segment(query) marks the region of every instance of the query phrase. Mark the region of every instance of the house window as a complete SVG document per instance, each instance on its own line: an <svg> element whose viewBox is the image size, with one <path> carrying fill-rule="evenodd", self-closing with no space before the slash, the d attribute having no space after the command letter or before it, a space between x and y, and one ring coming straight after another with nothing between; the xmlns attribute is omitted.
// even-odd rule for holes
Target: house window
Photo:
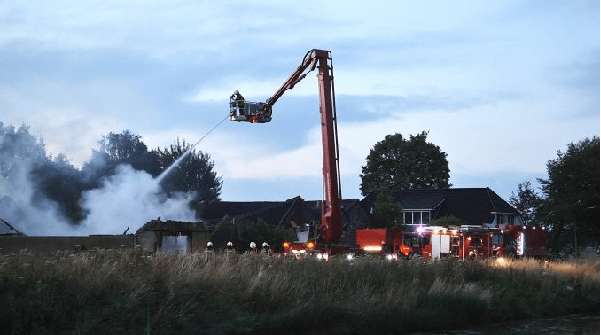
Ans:
<svg viewBox="0 0 601 335"><path fill-rule="evenodd" d="M404 224L428 224L430 221L430 212L428 211L403 211L403 220Z"/></svg>
<svg viewBox="0 0 601 335"><path fill-rule="evenodd" d="M515 223L514 222L514 216L509 214L498 214L497 216L497 220L498 224L506 225Z"/></svg>
<svg viewBox="0 0 601 335"><path fill-rule="evenodd" d="M411 212L403 212L403 220L404 224L412 224L413 222L413 217Z"/></svg>

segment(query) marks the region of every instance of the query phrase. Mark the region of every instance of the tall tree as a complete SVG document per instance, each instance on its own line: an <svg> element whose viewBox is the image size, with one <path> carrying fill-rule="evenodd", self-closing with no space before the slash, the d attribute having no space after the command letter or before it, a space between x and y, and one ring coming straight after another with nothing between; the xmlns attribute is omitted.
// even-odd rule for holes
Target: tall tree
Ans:
<svg viewBox="0 0 601 335"><path fill-rule="evenodd" d="M587 138L575 144L569 144L566 152L558 151L556 159L547 162L548 179L538 179L541 184L543 193L546 197L546 201L541 207L541 213L545 222L552 226L551 246L556 250L569 243L574 246L574 250L590 242L599 244L599 221L600 213L599 206L600 200L599 196L600 182L599 172L600 168L600 144L598 136L591 139ZM573 237L565 239L566 235Z"/></svg>
<svg viewBox="0 0 601 335"><path fill-rule="evenodd" d="M391 192L387 187L381 187L376 197L373 208L370 214L370 228L392 228L403 224L402 215L402 208L400 204L395 201Z"/></svg>
<svg viewBox="0 0 601 335"><path fill-rule="evenodd" d="M143 170L154 176L158 175L160 171L157 157L154 152L148 152L146 144L142 141L140 136L128 130L124 130L121 134L111 132L98 141L98 150L93 150L91 160L85 163L82 169L83 174L89 179L91 189L97 187L99 182L104 176L113 175L117 166L121 164L126 164L131 166L137 170Z"/></svg>
<svg viewBox="0 0 601 335"><path fill-rule="evenodd" d="M512 206L516 208L519 213L522 220L526 225L530 225L535 223L537 207L540 206L541 198L536 192L531 185L530 181L525 181L518 184L518 188L517 195L512 191L511 198L510 196L509 202Z"/></svg>
<svg viewBox="0 0 601 335"><path fill-rule="evenodd" d="M84 213L80 203L84 186L82 181L81 172L77 169L69 162L64 154L60 154L53 160L49 160L44 164L32 171L35 180L40 191L39 196L54 200L58 205L63 215L72 223L79 223L84 217Z"/></svg>
<svg viewBox="0 0 601 335"><path fill-rule="evenodd" d="M176 143L163 150L157 149L156 153L162 173L169 168L178 159L184 155L186 155L163 180L161 184L164 190L169 193L176 192L193 192L196 194L195 198L197 207L200 203L218 201L221 191L221 179L214 170L214 164L210 159L210 155L202 152L196 152L191 145L184 141L180 143L179 138Z"/></svg>
<svg viewBox="0 0 601 335"><path fill-rule="evenodd" d="M45 147L42 141L38 141L34 136L30 134L28 125L22 124L17 130L12 126L6 126L0 121L0 176L7 178L15 178L15 174L20 173L27 173L33 168L45 164L48 159L46 155Z"/></svg>
<svg viewBox="0 0 601 335"><path fill-rule="evenodd" d="M73 222L79 222L82 217L82 211L79 202L82 189L79 171L69 163L65 155L60 154L53 160L46 153L44 143L30 134L29 127L24 124L17 129L11 126L5 127L0 121L0 181L0 214L3 213L30 212L30 206L46 206L45 200L55 201L62 215ZM39 224L46 224L46 222L39 222Z"/></svg>
<svg viewBox="0 0 601 335"><path fill-rule="evenodd" d="M410 135L409 139L404 138L401 134L388 135L371 149L366 159L366 165L362 167L362 177L361 190L364 197L371 192L376 191L383 185L391 189L445 188L450 187L447 154L441 151L439 146L425 142L428 132L424 131L414 136Z"/></svg>

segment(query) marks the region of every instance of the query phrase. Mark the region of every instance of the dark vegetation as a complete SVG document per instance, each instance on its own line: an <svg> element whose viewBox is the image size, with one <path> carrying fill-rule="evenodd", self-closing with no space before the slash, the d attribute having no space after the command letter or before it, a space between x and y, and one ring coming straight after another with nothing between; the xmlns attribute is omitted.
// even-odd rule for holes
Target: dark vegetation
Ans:
<svg viewBox="0 0 601 335"><path fill-rule="evenodd" d="M242 225L241 232L238 240L238 244L245 247L250 245L251 242L255 241L259 241L257 247L260 248L262 243L266 242L271 246L281 246L284 241L292 241L296 240L296 233L293 229L282 227L275 227L270 225L264 220L259 218L255 223Z"/></svg>
<svg viewBox="0 0 601 335"><path fill-rule="evenodd" d="M539 224L545 226L549 232L548 249L554 254L568 252L577 254L586 246L598 247L600 232L600 200L599 196L600 184L600 142L598 136L591 139L587 138L577 143L570 143L565 152L557 151L557 158L547 161L548 178L544 179L537 179L541 186L541 193L537 192L528 180L519 184L517 194L512 194L509 203L518 210L526 224Z"/></svg>
<svg viewBox="0 0 601 335"><path fill-rule="evenodd" d="M341 259L322 262L311 260L276 259L254 254L241 255L218 253L169 254L157 253L150 256L132 250L122 251L92 251L81 253L64 253L43 257L26 254L0 255L0 300L3 304L3 316L0 320L0 332L7 334L38 333L149 334L363 334L370 333L393 334L461 328L518 319L599 311L599 266L598 255L591 261L554 262L518 261L503 264L450 260L428 263L419 261L398 263L368 258L358 259L351 263Z"/></svg>

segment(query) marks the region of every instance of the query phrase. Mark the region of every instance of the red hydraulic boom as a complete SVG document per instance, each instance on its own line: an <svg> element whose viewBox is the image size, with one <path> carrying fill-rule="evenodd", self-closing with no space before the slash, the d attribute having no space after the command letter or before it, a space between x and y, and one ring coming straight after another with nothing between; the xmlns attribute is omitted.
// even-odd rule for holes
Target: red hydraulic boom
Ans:
<svg viewBox="0 0 601 335"><path fill-rule="evenodd" d="M318 230L320 242L327 244L339 242L342 233L341 200L339 176L339 160L333 77L331 53L328 51L313 49L306 54L301 64L277 91L273 96L267 99L265 103L260 103L247 102L237 90L230 98L230 121L245 121L255 123L265 123L271 120L273 106L286 90L292 89L297 83L304 79L307 74L317 68L318 86L319 91L323 152L324 204L322 208L321 222Z"/></svg>

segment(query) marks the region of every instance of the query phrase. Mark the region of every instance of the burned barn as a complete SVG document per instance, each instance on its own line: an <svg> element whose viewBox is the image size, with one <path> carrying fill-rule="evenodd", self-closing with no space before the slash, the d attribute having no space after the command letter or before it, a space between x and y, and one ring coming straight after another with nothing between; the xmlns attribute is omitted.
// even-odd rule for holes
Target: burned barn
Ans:
<svg viewBox="0 0 601 335"><path fill-rule="evenodd" d="M209 231L202 222L162 221L159 218L148 222L136 231L137 241L137 245L145 252L154 252L158 251L169 252L181 252L183 253L204 251L209 240L210 236Z"/></svg>

